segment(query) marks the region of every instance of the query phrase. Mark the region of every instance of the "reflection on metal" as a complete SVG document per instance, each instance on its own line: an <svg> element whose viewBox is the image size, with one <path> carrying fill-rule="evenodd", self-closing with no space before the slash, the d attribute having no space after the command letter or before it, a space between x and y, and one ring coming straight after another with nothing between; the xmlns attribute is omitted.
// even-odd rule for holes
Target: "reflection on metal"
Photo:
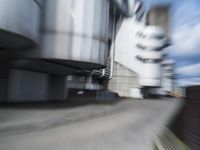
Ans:
<svg viewBox="0 0 200 150"><path fill-rule="evenodd" d="M39 28L40 12L40 8L34 0L14 0L10 1L6 0L1 0L0 3L0 49L8 50L19 49L26 49L37 45L39 40Z"/></svg>
<svg viewBox="0 0 200 150"><path fill-rule="evenodd" d="M0 0L0 49L3 50L17 49L11 53L7 51L4 51L10 55L6 60L6 65L0 66L2 71L0 74L6 74L7 78L0 76L0 80L6 80L0 88L0 98L3 92L8 94L11 101L33 100L31 96L33 93L35 100L64 100L67 94L65 76L70 74L78 76L75 80L85 76L85 84L84 88L95 89L102 89L102 80L107 80L111 78L112 74L112 66L114 51L111 46L116 36L118 30L125 16L133 16L134 4L133 0L120 1L114 0L29 0ZM99 70L94 73L100 75L90 76L93 70ZM74 81L76 88L79 84ZM98 77L102 78L101 82ZM2 60L0 56L0 61ZM40 82L40 84L35 83Z"/></svg>
<svg viewBox="0 0 200 150"><path fill-rule="evenodd" d="M41 4L43 4L41 29L40 46L33 50L28 52L19 54L18 57L28 58L43 59L47 59L57 63L81 69L86 69L103 68L106 63L106 56L108 52L109 48L108 42L109 20L109 1L105 0L101 1L87 0L77 1L79 0L46 0Z"/></svg>
<svg viewBox="0 0 200 150"><path fill-rule="evenodd" d="M80 1L76 0L46 0L42 3L38 3L42 6L42 16L40 44L37 48L31 51L24 53L18 54L18 57L26 58L43 59L47 59L57 63L81 69L94 69L105 68L107 63L107 57L109 57L109 50L112 42L116 35L115 33L113 37L113 32L116 32L119 27L120 22L122 22L122 18L123 11L117 11L117 4L111 6L110 1L106 0L99 1L97 0L84 0ZM119 7L127 6L127 11L131 9L129 3L121 1Z"/></svg>

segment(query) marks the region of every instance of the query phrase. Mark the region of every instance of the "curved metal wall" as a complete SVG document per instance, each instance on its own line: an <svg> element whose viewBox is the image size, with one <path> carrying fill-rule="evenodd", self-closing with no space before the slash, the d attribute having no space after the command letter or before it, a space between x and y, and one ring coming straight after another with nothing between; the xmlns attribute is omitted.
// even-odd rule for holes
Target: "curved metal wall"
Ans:
<svg viewBox="0 0 200 150"><path fill-rule="evenodd" d="M111 0L80 0L82 1L74 0L43 0L42 3L38 3L41 8L41 17L40 42L38 47L29 50L25 52L18 53L12 57L20 59L27 59L33 63L37 63L38 60L46 61L50 61L59 65L74 68L79 71L84 70L102 69L106 67L107 60L109 56L109 51L112 43L116 35L115 33L121 22L124 17L120 12L114 13L116 10L110 1ZM21 66L19 65L15 68L21 68L28 69L30 66ZM40 66L37 67L40 69Z"/></svg>
<svg viewBox="0 0 200 150"><path fill-rule="evenodd" d="M56 62L76 67L85 69L86 68L90 69L95 68L101 68L106 65L106 60L109 48L108 44L109 10L109 1L107 0L69 0L46 0L44 4L44 13L42 27L41 45L39 54L41 58L50 59Z"/></svg>
<svg viewBox="0 0 200 150"><path fill-rule="evenodd" d="M17 49L30 47L34 46L37 42L38 41L38 37L39 31L38 33L39 25L40 9L38 4L33 0L0 0L0 39L4 39L0 41L0 49Z"/></svg>

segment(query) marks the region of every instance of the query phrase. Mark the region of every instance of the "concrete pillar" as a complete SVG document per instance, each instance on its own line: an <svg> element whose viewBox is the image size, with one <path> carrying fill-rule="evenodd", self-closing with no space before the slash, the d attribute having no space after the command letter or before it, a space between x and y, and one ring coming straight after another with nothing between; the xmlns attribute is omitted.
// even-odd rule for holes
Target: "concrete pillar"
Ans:
<svg viewBox="0 0 200 150"><path fill-rule="evenodd" d="M67 93L68 95L66 85L66 76L56 75L50 75L49 78L49 83L48 98L51 101L64 101L67 97Z"/></svg>
<svg viewBox="0 0 200 150"><path fill-rule="evenodd" d="M5 102L7 100L8 92L8 81L9 77L8 79L9 73L9 61L5 54L0 53L0 102Z"/></svg>
<svg viewBox="0 0 200 150"><path fill-rule="evenodd" d="M48 75L43 73L27 71L25 70L12 69L10 70L9 81L9 92L8 101L11 102L24 102L41 101L45 101L47 100L48 88Z"/></svg>

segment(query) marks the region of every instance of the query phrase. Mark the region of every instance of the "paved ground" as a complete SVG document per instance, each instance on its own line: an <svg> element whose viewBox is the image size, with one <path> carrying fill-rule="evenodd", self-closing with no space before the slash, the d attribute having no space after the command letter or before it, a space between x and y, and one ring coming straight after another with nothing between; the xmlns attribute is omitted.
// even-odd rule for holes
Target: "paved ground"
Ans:
<svg viewBox="0 0 200 150"><path fill-rule="evenodd" d="M0 150L152 150L152 140L165 129L166 125L181 105L181 101L173 99L158 100L133 100L132 99L111 104L90 104L82 106L69 108L66 104L47 105L43 105L39 107L36 105L31 107L21 106L0 107Z"/></svg>

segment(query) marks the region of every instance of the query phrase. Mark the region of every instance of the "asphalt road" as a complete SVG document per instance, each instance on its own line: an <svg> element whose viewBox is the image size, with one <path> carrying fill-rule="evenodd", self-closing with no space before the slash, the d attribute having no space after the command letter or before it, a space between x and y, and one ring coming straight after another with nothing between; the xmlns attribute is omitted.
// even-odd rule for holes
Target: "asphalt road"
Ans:
<svg viewBox="0 0 200 150"><path fill-rule="evenodd" d="M36 105L31 107L21 106L8 106L0 108L0 150L152 150L152 141L165 130L166 126L181 106L181 101L176 99L152 100L135 100L129 99L121 102L109 104L88 104L83 106L69 107L65 104L47 105L40 106Z"/></svg>

